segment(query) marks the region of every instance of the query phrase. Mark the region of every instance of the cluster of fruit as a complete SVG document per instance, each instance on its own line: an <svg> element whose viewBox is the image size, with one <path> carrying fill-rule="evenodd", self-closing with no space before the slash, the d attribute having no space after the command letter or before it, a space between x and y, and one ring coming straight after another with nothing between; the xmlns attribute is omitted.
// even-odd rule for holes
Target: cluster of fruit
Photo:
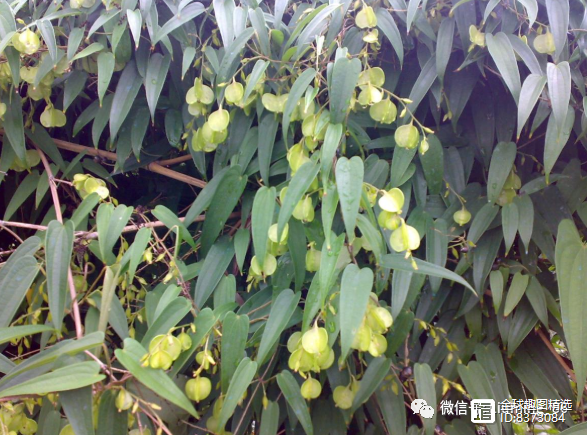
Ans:
<svg viewBox="0 0 587 435"><path fill-rule="evenodd" d="M251 261L247 283L252 281L257 282L266 279L266 277L273 275L277 268L277 261L276 257L284 254L287 250L287 243L289 231L289 226L287 223L282 232L280 240L278 240L278 224L273 224L268 231L268 242L267 251L264 258L262 267L257 256L254 256Z"/></svg>
<svg viewBox="0 0 587 435"><path fill-rule="evenodd" d="M156 369L168 370L176 359L180 356L181 352L190 348L192 344L190 336L187 333L183 332L176 337L171 334L162 335L158 335L153 338L149 345L149 351L142 359L143 365Z"/></svg>
<svg viewBox="0 0 587 435"><path fill-rule="evenodd" d="M402 209L404 205L405 199L403 192L398 188L393 188L388 191L381 191L382 195L379 199L378 204L382 210L378 216L378 222L381 227L391 230L390 242L391 246L396 252L411 251L417 249L420 244L420 235L414 227L406 224L405 220L401 217Z"/></svg>
<svg viewBox="0 0 587 435"><path fill-rule="evenodd" d="M75 188L83 200L90 194L95 192L99 195L101 199L106 199L109 195L109 191L107 187L105 182L101 179L95 178L88 174L74 174L73 184Z"/></svg>
<svg viewBox="0 0 587 435"><path fill-rule="evenodd" d="M389 311L385 308L378 305L377 297L373 292L370 296L367 309L361 325L356 334L351 347L362 352L368 352L374 357L378 357L384 354L387 349L387 341L383 334L387 332L393 323L393 319Z"/></svg>
<svg viewBox="0 0 587 435"><path fill-rule="evenodd" d="M287 348L291 354L288 361L290 369L303 375L311 371L318 373L322 370L326 370L333 364L335 355L331 347L329 347L327 329L318 326L316 322L315 325L303 334L299 331L292 334L287 343Z"/></svg>
<svg viewBox="0 0 587 435"><path fill-rule="evenodd" d="M377 17L372 7L370 6L363 5L363 7L357 14L355 18L355 25L359 28L365 30L362 38L364 42L371 43L378 43L378 29L374 29L377 25Z"/></svg>
<svg viewBox="0 0 587 435"><path fill-rule="evenodd" d="M497 201L499 205L503 206L512 202L517 195L517 192L522 186L520 177L512 170L506 179Z"/></svg>
<svg viewBox="0 0 587 435"><path fill-rule="evenodd" d="M0 433L10 435L15 435L19 434L24 435L32 435L36 433L38 428L36 421L27 417L25 413L25 403L20 403L15 405L9 402L5 402L0 409Z"/></svg>

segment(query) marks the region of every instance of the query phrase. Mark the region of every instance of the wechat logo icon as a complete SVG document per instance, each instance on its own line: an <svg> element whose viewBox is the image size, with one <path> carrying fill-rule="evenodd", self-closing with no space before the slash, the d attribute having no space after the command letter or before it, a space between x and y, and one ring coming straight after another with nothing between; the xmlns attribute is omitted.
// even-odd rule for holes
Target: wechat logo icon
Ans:
<svg viewBox="0 0 587 435"><path fill-rule="evenodd" d="M434 415L434 408L427 405L427 402L423 399L414 399L411 404L411 410L416 414L418 414L427 419L431 419Z"/></svg>

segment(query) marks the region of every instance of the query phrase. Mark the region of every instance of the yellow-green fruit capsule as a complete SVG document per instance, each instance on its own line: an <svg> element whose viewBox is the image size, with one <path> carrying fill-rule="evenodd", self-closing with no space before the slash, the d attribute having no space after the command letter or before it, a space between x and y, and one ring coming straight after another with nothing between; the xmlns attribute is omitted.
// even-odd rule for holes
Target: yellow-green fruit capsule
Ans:
<svg viewBox="0 0 587 435"><path fill-rule="evenodd" d="M320 396L322 389L320 382L317 380L312 378L308 378L302 385L300 391L301 389L301 395L307 400L315 399Z"/></svg>
<svg viewBox="0 0 587 435"><path fill-rule="evenodd" d="M548 32L538 36L534 40L533 45L537 52L545 54L549 54L554 53L556 49L552 33Z"/></svg>
<svg viewBox="0 0 587 435"><path fill-rule="evenodd" d="M66 115L60 110L54 108L48 105L43 112L40 117L40 121L43 126L47 128L56 127L63 127L66 123Z"/></svg>
<svg viewBox="0 0 587 435"><path fill-rule="evenodd" d="M416 229L406 224L404 224L399 228L393 231L390 238L390 243L392 248L397 252L401 252L407 250L414 250L418 248L420 244L420 235Z"/></svg>
<svg viewBox="0 0 587 435"><path fill-rule="evenodd" d="M235 104L239 103L242 99L244 95L244 88L242 84L238 82L234 82L226 87L225 93L225 97L226 101L230 104Z"/></svg>
<svg viewBox="0 0 587 435"><path fill-rule="evenodd" d="M453 218L456 223L461 226L462 226L468 223L471 219L471 214L467 209L463 208L463 209L459 210L453 214Z"/></svg>
<svg viewBox="0 0 587 435"><path fill-rule="evenodd" d="M311 354L315 354L323 352L327 349L328 345L328 334L325 328L319 327L315 324L312 328L305 332L302 338L302 345L305 351Z"/></svg>
<svg viewBox="0 0 587 435"><path fill-rule="evenodd" d="M355 394L348 387L344 386L339 386L334 389L333 394L333 399L337 407L343 409L350 409L352 405Z"/></svg>
<svg viewBox="0 0 587 435"><path fill-rule="evenodd" d="M378 357L384 354L387 348L387 342L384 336L380 334L373 334L371 340L368 350L370 354L374 357Z"/></svg>
<svg viewBox="0 0 587 435"><path fill-rule="evenodd" d="M419 149L419 153L422 155L426 155L425 154L429 149L429 144L426 138L424 138L420 143Z"/></svg>
<svg viewBox="0 0 587 435"><path fill-rule="evenodd" d="M388 191L384 191L378 202L381 209L393 213L401 213L405 200L403 192L398 188L393 188Z"/></svg>
<svg viewBox="0 0 587 435"><path fill-rule="evenodd" d="M408 124L398 127L394 134L394 138L397 146L404 148L411 149L415 148L418 144L420 135L418 130L414 125Z"/></svg>
<svg viewBox="0 0 587 435"><path fill-rule="evenodd" d="M307 251L305 259L306 270L309 272L314 272L318 271L321 263L321 252L313 248L313 246Z"/></svg>
<svg viewBox="0 0 587 435"><path fill-rule="evenodd" d="M355 336L351 347L360 351L365 352L369 349L371 338L372 332L369 326L363 324L357 332Z"/></svg>
<svg viewBox="0 0 587 435"><path fill-rule="evenodd" d="M18 39L24 49L23 52L29 55L31 55L35 53L39 50L40 46L40 40L38 36L33 32L29 28L19 35Z"/></svg>
<svg viewBox="0 0 587 435"><path fill-rule="evenodd" d="M192 345L192 340L189 334L183 332L179 334L178 339L180 341L182 349L185 350L190 349Z"/></svg>
<svg viewBox="0 0 587 435"><path fill-rule="evenodd" d="M364 6L361 11L357 14L355 18L355 22L356 26L362 29L375 27L377 24L377 18L372 7L370 6Z"/></svg>
<svg viewBox="0 0 587 435"><path fill-rule="evenodd" d="M312 222L314 218L315 214L315 212L311 197L309 195L303 200L302 213L302 220L305 222Z"/></svg>
<svg viewBox="0 0 587 435"><path fill-rule="evenodd" d="M275 224L271 225L268 231L268 236L270 240L274 243L285 244L287 243L289 228L289 226L286 222L286 225L284 226L280 240L278 241L278 224Z"/></svg>
<svg viewBox="0 0 587 435"><path fill-rule="evenodd" d="M76 435L74 431L72 426L69 424L65 426L64 426L59 433L59 435Z"/></svg>
<svg viewBox="0 0 587 435"><path fill-rule="evenodd" d="M372 105L369 110L369 114L372 119L383 124L390 124L395 121L397 114L397 107L388 99L387 99Z"/></svg>
<svg viewBox="0 0 587 435"><path fill-rule="evenodd" d="M36 421L32 419L26 417L24 421L21 425L19 430L21 434L22 435L32 435L36 433L38 429L38 426Z"/></svg>
<svg viewBox="0 0 587 435"><path fill-rule="evenodd" d="M325 351L317 355L317 357L316 362L321 370L325 370L331 367L334 361L335 356L334 352L331 348L327 348Z"/></svg>
<svg viewBox="0 0 587 435"><path fill-rule="evenodd" d="M378 67L369 68L360 73L358 84L357 85L361 88L369 83L374 86L381 87L384 85L385 79L385 74L382 68Z"/></svg>
<svg viewBox="0 0 587 435"><path fill-rule="evenodd" d="M223 132L228 126L230 119L230 115L228 111L224 109L218 109L217 111L210 113L208 120L208 124L214 132Z"/></svg>
<svg viewBox="0 0 587 435"><path fill-rule="evenodd" d="M132 407L133 403L133 399L130 393L124 389L121 389L118 394L115 401L115 406L116 404L117 409L121 410L121 411L130 409Z"/></svg>
<svg viewBox="0 0 587 435"><path fill-rule="evenodd" d="M291 370L305 372L309 371L313 367L315 360L314 355L307 352L302 347L297 350L293 352L288 360L288 365Z"/></svg>
<svg viewBox="0 0 587 435"><path fill-rule="evenodd" d="M287 345L288 351L291 353L295 352L299 347L301 344L301 339L302 335L301 331L297 331L292 334L288 340Z"/></svg>
<svg viewBox="0 0 587 435"><path fill-rule="evenodd" d="M198 403L208 397L211 392L212 386L210 379L203 377L198 376L196 378L188 380L185 387L185 391L188 398Z"/></svg>
<svg viewBox="0 0 587 435"><path fill-rule="evenodd" d="M167 352L160 350L153 352L149 359L149 365L154 369L158 369L167 370L172 366L173 360Z"/></svg>
<svg viewBox="0 0 587 435"><path fill-rule="evenodd" d="M391 314L386 308L382 307L377 307L373 309L373 312L385 329L389 329L392 326L393 322L393 318Z"/></svg>

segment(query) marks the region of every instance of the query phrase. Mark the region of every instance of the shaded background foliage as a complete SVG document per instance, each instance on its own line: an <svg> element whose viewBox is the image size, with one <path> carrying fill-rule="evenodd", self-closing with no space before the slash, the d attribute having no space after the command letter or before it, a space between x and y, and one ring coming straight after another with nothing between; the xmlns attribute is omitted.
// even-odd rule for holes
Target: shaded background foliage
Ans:
<svg viewBox="0 0 587 435"><path fill-rule="evenodd" d="M441 400L530 398L570 400L574 408L554 424L487 424L489 433L582 433L584 384L587 373L584 276L587 260L581 237L587 223L585 163L585 68L587 17L584 0L300 2L129 0L19 1L0 3L2 148L0 157L2 264L0 271L0 373L0 433L87 434L115 434L163 431L167 433L314 433L474 434L470 420L439 415ZM331 361L306 368L291 355L300 349L298 332L311 333L324 326ZM438 411L432 420L410 412L409 403L418 396ZM371 110L382 99L392 101L398 112L385 121ZM174 345L181 338L181 352L155 357L159 335ZM420 139L410 144L397 135L398 128L414 124ZM192 377L210 379L211 391L185 389ZM236 81L252 99L229 104ZM312 371L320 389L299 391L304 377ZM383 345L369 332L366 347L361 341L365 323L382 334ZM320 113L319 127L304 133L305 118ZM390 235L409 226L418 232L397 242ZM374 316L376 306L393 315L393 326ZM204 130L212 125L223 140L201 140ZM224 108L230 111L229 125L210 120ZM393 194L399 213L378 199ZM288 241L278 245L279 232L287 225ZM400 221L398 231L384 216Z"/></svg>

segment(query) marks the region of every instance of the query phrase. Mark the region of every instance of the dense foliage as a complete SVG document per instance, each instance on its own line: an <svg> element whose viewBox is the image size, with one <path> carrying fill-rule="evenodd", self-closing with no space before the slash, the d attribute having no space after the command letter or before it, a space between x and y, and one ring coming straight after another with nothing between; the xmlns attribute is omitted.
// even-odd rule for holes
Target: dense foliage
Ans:
<svg viewBox="0 0 587 435"><path fill-rule="evenodd" d="M587 433L584 410L587 369L587 253L581 237L587 226L586 115L587 9L584 0L344 0L301 2L154 0L1 0L0 9L0 81L2 217L0 224L0 435L183 434L468 434ZM534 399L566 400L574 406L567 412L546 411L547 421L473 425L469 416L442 415L440 402L480 399ZM409 406L415 398L427 401L418 415Z"/></svg>

